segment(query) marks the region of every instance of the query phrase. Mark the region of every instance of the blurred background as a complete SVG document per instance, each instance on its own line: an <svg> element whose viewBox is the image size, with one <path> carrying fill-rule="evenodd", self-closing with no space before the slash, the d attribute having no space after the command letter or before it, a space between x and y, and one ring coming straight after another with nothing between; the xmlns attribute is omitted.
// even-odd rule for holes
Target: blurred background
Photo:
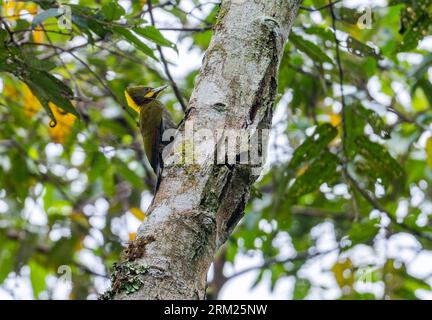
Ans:
<svg viewBox="0 0 432 320"><path fill-rule="evenodd" d="M208 276L208 299L432 299L432 140L431 135L432 71L431 0L333 1L307 0L302 3L280 66L278 93L266 165L254 188L243 219L215 259ZM95 299L109 287L112 264L118 260L122 248L133 239L151 201L155 177L143 153L142 141L136 124L137 114L126 106L122 90L129 85L171 86L161 97L177 121L181 120L205 51L209 44L219 8L218 1L179 0L63 1L61 11L53 1L3 1L0 6L0 299Z"/></svg>

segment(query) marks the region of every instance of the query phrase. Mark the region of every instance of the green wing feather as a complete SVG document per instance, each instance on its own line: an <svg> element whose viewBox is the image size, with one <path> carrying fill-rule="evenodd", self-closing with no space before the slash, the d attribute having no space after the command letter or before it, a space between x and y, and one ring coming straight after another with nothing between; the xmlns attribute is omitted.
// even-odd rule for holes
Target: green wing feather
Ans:
<svg viewBox="0 0 432 320"><path fill-rule="evenodd" d="M152 102L142 107L140 114L140 127L144 142L145 150L147 158L153 170L157 176L157 180L156 189L159 185L161 172L163 167L162 150L167 143L162 141L162 137L165 130L177 127L172 119L171 115L161 102L157 100L153 100Z"/></svg>

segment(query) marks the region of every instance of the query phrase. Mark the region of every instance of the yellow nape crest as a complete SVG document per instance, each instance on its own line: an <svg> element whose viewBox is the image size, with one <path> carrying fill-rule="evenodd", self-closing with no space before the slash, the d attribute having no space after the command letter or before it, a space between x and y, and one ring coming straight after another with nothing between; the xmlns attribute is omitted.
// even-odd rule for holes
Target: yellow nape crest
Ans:
<svg viewBox="0 0 432 320"><path fill-rule="evenodd" d="M124 91L127 102L129 106L130 107L136 111L138 113L140 113L140 109L141 109L135 102L132 98L127 91L126 89L125 91Z"/></svg>

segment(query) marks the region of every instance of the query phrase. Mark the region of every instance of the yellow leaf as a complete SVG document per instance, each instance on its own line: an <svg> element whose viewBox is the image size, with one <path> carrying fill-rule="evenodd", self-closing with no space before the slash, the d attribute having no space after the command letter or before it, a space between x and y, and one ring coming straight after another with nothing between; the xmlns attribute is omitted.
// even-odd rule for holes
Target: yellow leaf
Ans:
<svg viewBox="0 0 432 320"><path fill-rule="evenodd" d="M6 83L3 90L3 95L8 98L12 100L16 101L20 94L19 89L18 91L17 86L9 83Z"/></svg>
<svg viewBox="0 0 432 320"><path fill-rule="evenodd" d="M297 171L297 175L300 176L304 174L309 167L308 165L302 167Z"/></svg>
<svg viewBox="0 0 432 320"><path fill-rule="evenodd" d="M28 154L31 159L35 160L39 159L39 156L38 149L32 146L28 150Z"/></svg>
<svg viewBox="0 0 432 320"><path fill-rule="evenodd" d="M353 268L353 265L350 259L346 259L336 262L335 264L332 268L333 273L335 277L337 283L341 289L345 288L347 287L352 288L353 285L355 280L355 276Z"/></svg>
<svg viewBox="0 0 432 320"><path fill-rule="evenodd" d="M330 124L335 127L337 127L341 122L341 117L340 115L335 113L332 113L328 116L330 116Z"/></svg>
<svg viewBox="0 0 432 320"><path fill-rule="evenodd" d="M53 127L49 126L48 131L53 141L59 143L64 143L65 139L68 137L71 132L73 126L76 119L74 115L66 112L52 103L48 103L51 109L57 122L57 124Z"/></svg>
<svg viewBox="0 0 432 320"><path fill-rule="evenodd" d="M41 27L36 27L34 31L32 33L33 39L35 43L43 43L44 37L44 33Z"/></svg>
<svg viewBox="0 0 432 320"><path fill-rule="evenodd" d="M33 3L29 3L28 7L26 8L29 13L33 16L37 15L38 11L38 7L37 5Z"/></svg>
<svg viewBox="0 0 432 320"><path fill-rule="evenodd" d="M361 32L362 30L356 25L352 24L345 27L349 30L349 34L353 37L357 39L361 38L362 34Z"/></svg>
<svg viewBox="0 0 432 320"><path fill-rule="evenodd" d="M73 248L74 252L75 252L79 251L85 247L83 242L85 237L84 235L81 235L78 240L75 244Z"/></svg>
<svg viewBox="0 0 432 320"><path fill-rule="evenodd" d="M16 2L14 9L14 16L15 20L17 20L21 17L19 15L22 9L24 9L25 5L25 2L19 1L21 2Z"/></svg>
<svg viewBox="0 0 432 320"><path fill-rule="evenodd" d="M19 1L10 0L8 1L3 0L3 11L5 18L12 20L16 20L20 19L20 14L21 10L25 8L25 2Z"/></svg>
<svg viewBox="0 0 432 320"><path fill-rule="evenodd" d="M38 99L33 94L29 88L26 84L23 84L22 87L24 98L24 112L27 117L31 117L40 110L41 106L41 105Z"/></svg>
<svg viewBox="0 0 432 320"><path fill-rule="evenodd" d="M427 98L423 90L419 88L414 92L414 94L412 100L412 106L415 111L420 112L428 109L429 107L429 103Z"/></svg>
<svg viewBox="0 0 432 320"><path fill-rule="evenodd" d="M72 212L70 215L70 219L75 223L85 228L86 229L90 228L90 223L89 225L88 218L81 212Z"/></svg>
<svg viewBox="0 0 432 320"><path fill-rule="evenodd" d="M427 158L426 160L429 167L432 169L432 137L431 137L427 140L425 150L426 150Z"/></svg>
<svg viewBox="0 0 432 320"><path fill-rule="evenodd" d="M3 8L4 16L8 17L14 14L14 10L15 6L16 3L12 1L3 1Z"/></svg>
<svg viewBox="0 0 432 320"><path fill-rule="evenodd" d="M138 220L143 221L145 218L145 213L138 208L134 207L129 210Z"/></svg>

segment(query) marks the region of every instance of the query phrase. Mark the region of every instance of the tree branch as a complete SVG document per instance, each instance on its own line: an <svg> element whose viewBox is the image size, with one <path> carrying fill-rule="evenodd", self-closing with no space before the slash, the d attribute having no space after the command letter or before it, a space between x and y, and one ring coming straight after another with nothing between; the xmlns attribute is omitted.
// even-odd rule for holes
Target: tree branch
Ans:
<svg viewBox="0 0 432 320"><path fill-rule="evenodd" d="M161 46L157 45L157 49L159 53L166 75L168 78L170 82L172 88L181 106L183 111L186 112L187 108L187 106L184 101L181 93L179 89L170 72L169 68L168 63L163 53ZM152 2L151 0L147 0L148 10L150 18L151 23L155 28L155 22L153 14L152 6Z"/></svg>
<svg viewBox="0 0 432 320"><path fill-rule="evenodd" d="M328 8L332 8L335 4L342 2L344 0L339 0L332 2L330 0L330 3L317 8L313 8L302 6L300 6L300 9L303 10L310 12L314 12L324 10Z"/></svg>
<svg viewBox="0 0 432 320"><path fill-rule="evenodd" d="M253 271L268 268L274 265L279 264L284 264L290 262L306 260L331 253L339 249L339 247L337 247L323 252L319 252L312 254L308 252L303 252L296 254L296 256L281 260L274 258L266 260L265 262L259 265L254 266L246 268L228 277L227 276L227 281L233 280L232 279Z"/></svg>
<svg viewBox="0 0 432 320"><path fill-rule="evenodd" d="M170 31L189 32L204 32L210 30L212 30L213 26L206 26L208 27L196 28L181 27L177 28L173 27L171 28L167 27L163 28L158 28L158 30L163 31Z"/></svg>
<svg viewBox="0 0 432 320"><path fill-rule="evenodd" d="M425 239L432 242L432 236L428 234L421 232L415 228L403 222L398 222L395 216L382 206L377 199L376 199L360 186L356 180L347 172L347 176L352 184L355 188L363 197L366 200L376 209L386 214L391 221L396 225L401 227L405 229L418 237Z"/></svg>

